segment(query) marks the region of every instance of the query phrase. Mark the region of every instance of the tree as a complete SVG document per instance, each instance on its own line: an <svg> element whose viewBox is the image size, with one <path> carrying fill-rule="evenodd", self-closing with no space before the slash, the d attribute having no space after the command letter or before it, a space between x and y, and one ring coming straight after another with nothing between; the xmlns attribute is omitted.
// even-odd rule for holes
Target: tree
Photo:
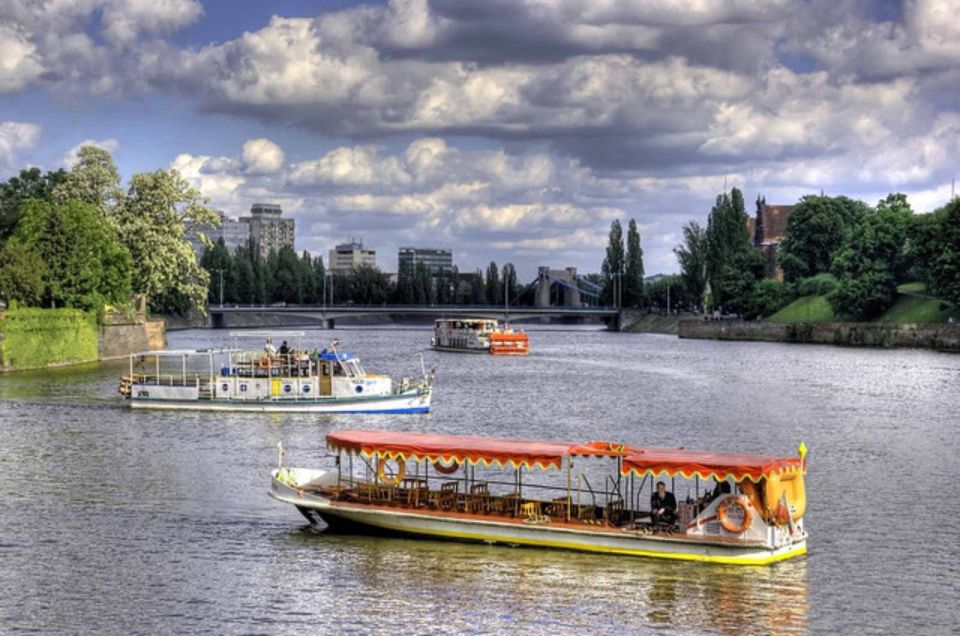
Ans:
<svg viewBox="0 0 960 636"><path fill-rule="evenodd" d="M833 255L832 272L838 280L837 289L827 297L835 314L850 316L861 320L877 317L894 304L897 294L897 285L906 269L905 247L912 211L903 194L892 194L879 202L876 211L865 215L848 232L841 247Z"/></svg>
<svg viewBox="0 0 960 636"><path fill-rule="evenodd" d="M520 289L517 280L517 276L515 266L509 262L503 266L502 274L503 288L506 295L504 300L511 305L518 305Z"/></svg>
<svg viewBox="0 0 960 636"><path fill-rule="evenodd" d="M487 269L486 282L486 288L487 302L493 305L501 305L503 302L503 289L500 282L499 271L499 267L495 261L491 261Z"/></svg>
<svg viewBox="0 0 960 636"><path fill-rule="evenodd" d="M209 287L208 300L209 304L230 303L238 302L238 282L235 262L222 238L211 247L205 249L200 259L200 265L209 273L211 282ZM221 295L221 281L222 283L222 298Z"/></svg>
<svg viewBox="0 0 960 636"><path fill-rule="evenodd" d="M122 208L125 197L120 184L120 175L109 152L99 147L87 145L78 150L77 159L62 181L53 189L53 196L62 201L72 199L83 201L93 206L107 218L113 219L117 211Z"/></svg>
<svg viewBox="0 0 960 636"><path fill-rule="evenodd" d="M739 189L733 188L729 196L725 193L718 196L709 216L705 235L706 247L706 279L710 288L712 305L728 312L740 313L744 308L753 283L763 277L764 263L762 256L751 247L743 196Z"/></svg>
<svg viewBox="0 0 960 636"><path fill-rule="evenodd" d="M609 235L609 243L606 249L606 255L601 268L603 279L603 289L601 293L601 302L606 305L614 305L620 298L619 277L623 274L625 267L624 245L621 225L619 220L614 220L611 224L611 229Z"/></svg>
<svg viewBox="0 0 960 636"><path fill-rule="evenodd" d="M177 171L161 169L151 173L140 173L132 176L125 202L113 210L119 228L121 240L133 257L134 267L133 283L135 292L143 293L152 298L171 293L181 294L203 312L210 278L208 272L199 267L190 244L184 238L185 233L199 226L216 227L220 224L219 214L206 206L201 194L189 185Z"/></svg>
<svg viewBox="0 0 960 636"><path fill-rule="evenodd" d="M9 241L0 248L0 299L8 304L12 301L16 301L26 306L41 306L45 287L44 280L47 273L46 265L38 253L15 241Z"/></svg>
<svg viewBox="0 0 960 636"><path fill-rule="evenodd" d="M630 307L638 307L644 302L644 276L643 255L638 228L635 220L631 219L628 226L624 290L624 305Z"/></svg>
<svg viewBox="0 0 960 636"><path fill-rule="evenodd" d="M303 251L300 258L298 273L301 300L304 304L315 305L319 303L320 299L320 286L317 285L318 280L315 276L314 260L308 251Z"/></svg>
<svg viewBox="0 0 960 636"><path fill-rule="evenodd" d="M955 198L939 211L938 253L931 260L929 265L930 279L930 290L940 298L956 306L960 306L960 198Z"/></svg>
<svg viewBox="0 0 960 636"><path fill-rule="evenodd" d="M415 304L416 300L415 289L415 269L413 264L409 262L404 262L400 264L398 271L398 279L395 294L395 302L402 305L410 305Z"/></svg>
<svg viewBox="0 0 960 636"><path fill-rule="evenodd" d="M45 266L43 270L43 290L40 300L44 306L77 308L100 311L105 304L125 305L129 302L131 290L131 256L121 244L113 227L104 223L99 211L89 204L74 199L59 203L31 199L22 203L20 223L9 242L36 255Z"/></svg>
<svg viewBox="0 0 960 636"><path fill-rule="evenodd" d="M271 265L270 269L272 273L271 298L272 302L282 302L300 304L302 300L300 273L300 262L292 247L285 245L277 252L271 252L271 258L267 260Z"/></svg>
<svg viewBox="0 0 960 636"><path fill-rule="evenodd" d="M484 282L483 274L480 268L477 268L470 283L472 288L471 304L480 306L488 304L487 288Z"/></svg>
<svg viewBox="0 0 960 636"><path fill-rule="evenodd" d="M783 240L778 251L778 258L786 280L790 282L803 278L830 271L833 254L841 246L855 224L871 210L866 204L843 197L805 196L794 208L788 221Z"/></svg>
<svg viewBox="0 0 960 636"><path fill-rule="evenodd" d="M0 242L6 240L15 230L19 219L21 203L28 199L50 200L55 187L65 179L66 172L62 169L42 175L40 168L33 167L19 171L19 176L11 177L7 182L0 184Z"/></svg>
<svg viewBox="0 0 960 636"><path fill-rule="evenodd" d="M681 268L681 274L685 287L695 300L693 304L693 308L702 308L703 298L706 287L707 257L707 249L706 232L697 222L692 221L682 227L684 239L684 244L673 249Z"/></svg>

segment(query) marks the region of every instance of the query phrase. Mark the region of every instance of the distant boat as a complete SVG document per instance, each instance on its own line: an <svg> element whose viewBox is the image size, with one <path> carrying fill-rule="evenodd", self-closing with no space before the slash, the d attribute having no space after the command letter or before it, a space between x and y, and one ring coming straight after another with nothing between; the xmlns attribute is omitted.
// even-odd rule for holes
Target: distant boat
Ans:
<svg viewBox="0 0 960 636"><path fill-rule="evenodd" d="M327 434L327 447L336 452L334 467L327 470L285 467L281 447L279 467L271 472L271 497L296 507L311 523L325 523L334 530L386 533L501 544L558 548L599 553L759 566L806 554L804 461L805 447L801 444L799 457L778 457L628 446L605 442L574 443L374 430L342 430ZM662 479L673 485L678 478L698 490L702 479L717 482L713 491L678 503L671 494L665 507L676 507L671 515L654 509L655 482ZM550 483L541 476L551 472L559 476Z"/></svg>
<svg viewBox="0 0 960 636"><path fill-rule="evenodd" d="M484 318L453 318L436 320L431 344L435 350L442 351L477 353L486 353L494 355L506 355L523 356L529 354L529 338L525 332L499 323L497 320Z"/></svg>
<svg viewBox="0 0 960 636"><path fill-rule="evenodd" d="M356 355L336 350L337 341L323 350L300 350L299 341L294 348L275 348L271 339L300 337L302 332L282 332L271 334L252 332L233 332L235 338L245 337L268 338L266 347L258 351L244 351L239 348L137 352L130 356L129 374L121 378L119 391L132 408L329 413L424 413L430 411L433 376L427 374L421 361L422 379L404 378L396 384L389 376L367 374Z"/></svg>

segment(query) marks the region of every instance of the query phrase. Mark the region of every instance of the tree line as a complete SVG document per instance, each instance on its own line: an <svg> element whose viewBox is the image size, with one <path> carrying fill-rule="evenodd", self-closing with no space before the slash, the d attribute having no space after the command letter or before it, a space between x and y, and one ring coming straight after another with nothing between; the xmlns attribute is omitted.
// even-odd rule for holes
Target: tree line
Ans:
<svg viewBox="0 0 960 636"><path fill-rule="evenodd" d="M904 194L889 194L874 206L843 196L805 195L791 211L776 258L784 281L766 277L766 259L751 241L742 193L736 188L717 197L704 228L692 221L683 227L684 242L674 250L682 271L677 282L683 286L684 300L696 309L736 314L749 318L769 316L801 296L824 294L838 318L867 321L883 314L896 302L898 285L909 282L924 282L928 293L953 306L960 302L960 200L956 199L930 214L915 214ZM766 202L758 198L758 209Z"/></svg>
<svg viewBox="0 0 960 636"><path fill-rule="evenodd" d="M231 252L221 240L204 251L199 264L209 274L210 282L207 299L210 304L267 304L280 303L318 305L351 303L373 305L383 304L422 305L426 304L501 305L506 302L513 306L533 303L533 291L518 284L516 270L511 262L500 268L495 261L490 263L485 274L481 269L462 275L456 267L433 272L423 263L401 263L395 282L389 275L370 265L361 265L349 270L327 270L322 257L304 251L298 256L292 247L285 246L262 257L255 243L251 242Z"/></svg>

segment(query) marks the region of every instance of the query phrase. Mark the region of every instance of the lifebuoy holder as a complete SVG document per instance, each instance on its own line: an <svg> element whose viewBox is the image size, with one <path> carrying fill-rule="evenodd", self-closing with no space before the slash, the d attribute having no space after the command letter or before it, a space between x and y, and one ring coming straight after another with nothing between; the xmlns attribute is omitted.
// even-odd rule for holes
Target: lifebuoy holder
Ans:
<svg viewBox="0 0 960 636"><path fill-rule="evenodd" d="M405 477L406 463L401 457L394 458L398 468L395 476L387 476L385 471L388 458L383 456L378 456L376 469L379 482L384 485L389 486L397 485Z"/></svg>
<svg viewBox="0 0 960 636"><path fill-rule="evenodd" d="M745 531L751 526L753 518L753 513L747 497L743 495L731 495L722 500L718 505L716 510L717 518L723 528L728 532L735 534L739 534ZM739 508L740 514L732 513Z"/></svg>
<svg viewBox="0 0 960 636"><path fill-rule="evenodd" d="M452 474L458 470L461 466L460 462L453 460L449 466L444 464L439 460L432 464L434 468L438 473L447 475Z"/></svg>

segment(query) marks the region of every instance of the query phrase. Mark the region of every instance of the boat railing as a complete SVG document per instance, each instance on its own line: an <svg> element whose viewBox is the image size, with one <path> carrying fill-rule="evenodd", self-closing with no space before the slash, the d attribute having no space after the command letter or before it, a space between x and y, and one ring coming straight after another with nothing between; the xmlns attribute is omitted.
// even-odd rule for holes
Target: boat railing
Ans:
<svg viewBox="0 0 960 636"><path fill-rule="evenodd" d="M181 374L162 374L136 373L131 376L134 384L148 386L160 386L183 387L195 386L199 388L201 381L205 382L209 381L208 377L197 374L189 374L185 376Z"/></svg>

